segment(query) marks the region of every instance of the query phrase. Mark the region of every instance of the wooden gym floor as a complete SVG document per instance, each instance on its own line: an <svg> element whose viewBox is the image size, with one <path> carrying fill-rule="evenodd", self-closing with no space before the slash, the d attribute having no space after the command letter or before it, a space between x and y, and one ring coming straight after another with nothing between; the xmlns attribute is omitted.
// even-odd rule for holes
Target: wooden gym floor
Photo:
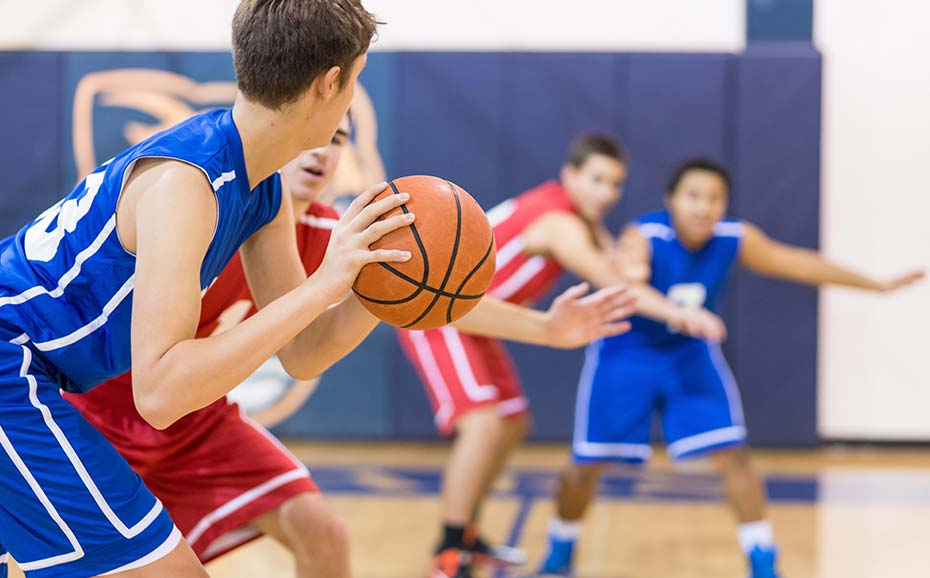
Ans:
<svg viewBox="0 0 930 578"><path fill-rule="evenodd" d="M930 575L930 450L834 448L811 451L755 451L756 464L766 477L784 578L902 578ZM639 476L619 469L605 480L599 500L586 519L578 567L578 578L745 578L746 572L735 538L736 525L721 498L721 487L704 462L674 465L660 456ZM297 444L288 444L311 468L316 480L352 529L354 577L359 578L422 578L437 534L439 473L447 448L439 444ZM550 498L557 469L568 460L565 446L529 446L519 451L483 514L483 531L495 540L516 544L526 549L532 565L513 576L531 574L545 547L545 531L552 509ZM271 540L261 539L211 564L208 569L213 578L289 578L294 575L288 553Z"/></svg>

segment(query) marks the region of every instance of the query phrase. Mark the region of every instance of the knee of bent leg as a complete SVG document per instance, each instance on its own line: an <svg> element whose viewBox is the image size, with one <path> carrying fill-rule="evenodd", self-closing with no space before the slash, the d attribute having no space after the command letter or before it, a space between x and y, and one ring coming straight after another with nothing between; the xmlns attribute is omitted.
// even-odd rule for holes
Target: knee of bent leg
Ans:
<svg viewBox="0 0 930 578"><path fill-rule="evenodd" d="M750 460L749 453L744 446L735 446L722 449L717 451L712 454L712 459L715 466L718 471L729 471L747 469L750 467Z"/></svg>
<svg viewBox="0 0 930 578"><path fill-rule="evenodd" d="M349 548L349 532L346 524L328 505L320 495L312 496L308 494L293 501L286 510L286 530L297 554L310 556L318 560L323 556L347 556Z"/></svg>

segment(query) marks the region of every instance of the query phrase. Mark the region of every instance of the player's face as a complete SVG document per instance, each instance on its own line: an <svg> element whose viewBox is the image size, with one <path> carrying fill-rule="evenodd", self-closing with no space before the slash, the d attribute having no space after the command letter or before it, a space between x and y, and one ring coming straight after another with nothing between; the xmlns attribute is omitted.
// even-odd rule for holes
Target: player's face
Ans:
<svg viewBox="0 0 930 578"><path fill-rule="evenodd" d="M604 216L620 199L627 175L625 164L613 158L597 154L593 154L579 167L567 166L563 168L562 181L570 197L584 219L594 222L602 220Z"/></svg>
<svg viewBox="0 0 930 578"><path fill-rule="evenodd" d="M340 85L339 77L333 81L333 93L327 98L320 101L312 114L305 119L307 123L306 129L307 140L305 148L309 149L325 147L332 138L341 122L346 116L353 99L358 76L367 63L367 54L361 54L347 70L341 70L340 75L348 75L344 86Z"/></svg>
<svg viewBox="0 0 930 578"><path fill-rule="evenodd" d="M724 217L727 208L729 193L726 181L720 176L712 172L701 170L691 170L685 174L674 191L668 197L666 203L671 214L677 234L685 242L691 244L704 244L713 236L714 226Z"/></svg>
<svg viewBox="0 0 930 578"><path fill-rule="evenodd" d="M315 201L333 178L337 168L344 149L348 142L350 127L348 117L345 117L337 130L331 141L327 146L304 151L293 160L282 168L281 172L293 199L298 202L307 203Z"/></svg>

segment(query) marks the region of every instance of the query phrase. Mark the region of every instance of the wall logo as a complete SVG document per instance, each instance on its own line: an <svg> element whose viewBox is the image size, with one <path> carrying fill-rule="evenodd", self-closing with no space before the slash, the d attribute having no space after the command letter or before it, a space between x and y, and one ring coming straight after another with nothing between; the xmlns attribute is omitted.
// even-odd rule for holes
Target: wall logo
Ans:
<svg viewBox="0 0 930 578"><path fill-rule="evenodd" d="M79 177L89 174L102 162L129 146L194 115L213 108L230 106L235 98L237 91L235 82L229 81L199 83L185 76L169 71L154 69L115 69L88 74L81 79L76 88L74 101L72 134L76 168Z"/></svg>
<svg viewBox="0 0 930 578"><path fill-rule="evenodd" d="M73 147L78 178L90 173L104 161L133 145L196 114L213 108L231 106L237 93L235 81L198 82L179 73L158 69L131 68L101 71L88 74L81 79L76 88L73 109ZM368 93L358 84L352 106L352 144L345 151L334 179L321 200L334 204L339 197L352 197L373 184L385 180L385 170L377 146L377 116Z"/></svg>

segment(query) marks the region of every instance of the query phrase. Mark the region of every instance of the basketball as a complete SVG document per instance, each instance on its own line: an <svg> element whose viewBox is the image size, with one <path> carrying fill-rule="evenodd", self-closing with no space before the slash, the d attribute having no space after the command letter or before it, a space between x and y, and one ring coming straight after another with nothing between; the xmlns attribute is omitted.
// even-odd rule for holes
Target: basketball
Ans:
<svg viewBox="0 0 930 578"><path fill-rule="evenodd" d="M492 230L483 209L467 192L450 181L430 176L409 176L391 181L375 201L392 194L408 193L411 199L403 206L382 217L386 219L401 210L416 214L416 220L412 225L390 233L371 246L372 249L387 248L411 251L412 257L407 263L370 263L362 269L353 287L362 304L373 314L385 322L400 328L422 330L442 326L461 318L479 302L490 284L495 270L496 250Z"/></svg>

